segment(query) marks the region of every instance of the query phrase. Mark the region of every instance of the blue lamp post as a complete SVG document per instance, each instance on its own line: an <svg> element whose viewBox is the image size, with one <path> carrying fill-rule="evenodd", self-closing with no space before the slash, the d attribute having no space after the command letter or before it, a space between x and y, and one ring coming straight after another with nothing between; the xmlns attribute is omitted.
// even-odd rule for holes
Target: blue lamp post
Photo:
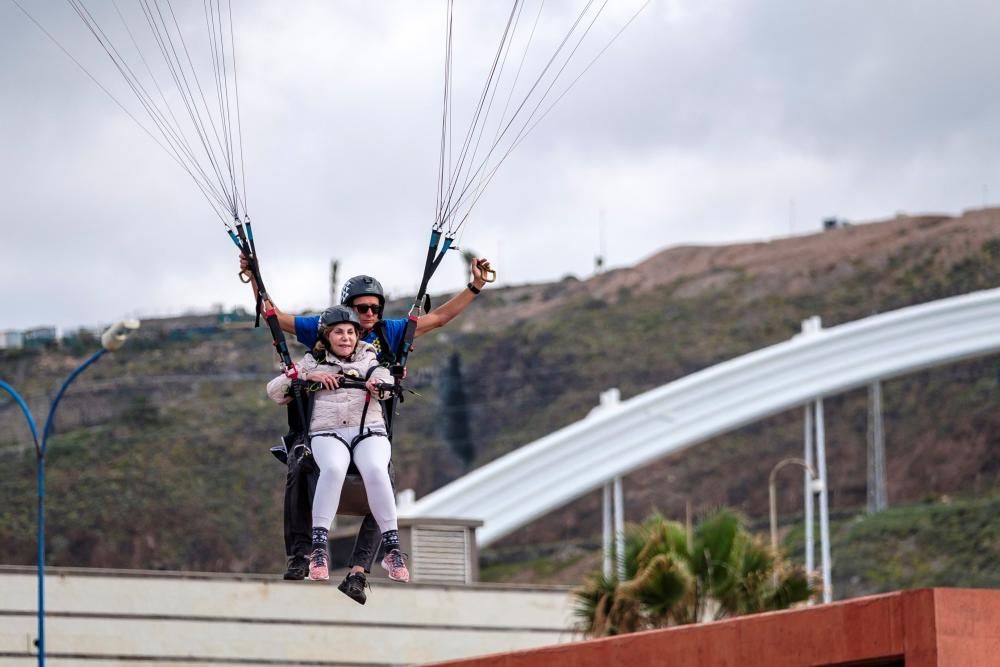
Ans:
<svg viewBox="0 0 1000 667"><path fill-rule="evenodd" d="M44 607L45 524L45 459L48 438L52 431L56 409L69 385L87 368L107 352L122 348L129 333L140 327L136 319L116 323L101 336L102 347L71 373L63 382L51 404L40 442L34 419L25 401L8 383L0 379L0 389L6 390L18 404L27 419L36 450L38 502L37 511L37 542L38 602L38 665L44 667L45 660Z"/></svg>

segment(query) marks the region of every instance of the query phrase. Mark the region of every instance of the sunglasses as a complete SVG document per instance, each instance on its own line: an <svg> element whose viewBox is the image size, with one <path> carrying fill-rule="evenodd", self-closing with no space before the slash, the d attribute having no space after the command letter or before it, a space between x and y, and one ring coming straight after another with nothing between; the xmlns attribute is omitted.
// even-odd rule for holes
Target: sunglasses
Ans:
<svg viewBox="0 0 1000 667"><path fill-rule="evenodd" d="M378 305L360 304L352 306L358 313L362 314L366 314L370 311L376 315L380 315L382 311L382 306Z"/></svg>

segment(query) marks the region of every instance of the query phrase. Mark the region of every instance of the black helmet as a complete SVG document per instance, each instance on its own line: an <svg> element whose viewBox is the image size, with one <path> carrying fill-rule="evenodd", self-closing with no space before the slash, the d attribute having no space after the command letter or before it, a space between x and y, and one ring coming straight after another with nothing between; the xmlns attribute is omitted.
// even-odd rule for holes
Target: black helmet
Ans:
<svg viewBox="0 0 1000 667"><path fill-rule="evenodd" d="M369 295L378 297L380 306L385 306L385 298L382 286L375 278L365 275L359 275L351 278L346 281L341 292L341 304L349 306L356 297Z"/></svg>
<svg viewBox="0 0 1000 667"><path fill-rule="evenodd" d="M347 322L352 323L360 332L361 324L357 314L352 309L342 305L336 305L326 309L322 314L320 320L321 327L331 327L337 324Z"/></svg>

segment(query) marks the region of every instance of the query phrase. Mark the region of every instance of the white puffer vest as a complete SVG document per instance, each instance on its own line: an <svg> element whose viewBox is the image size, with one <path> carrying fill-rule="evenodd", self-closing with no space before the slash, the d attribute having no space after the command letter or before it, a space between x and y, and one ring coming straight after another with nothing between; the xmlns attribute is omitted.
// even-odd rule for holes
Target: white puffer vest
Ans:
<svg viewBox="0 0 1000 667"><path fill-rule="evenodd" d="M338 389L334 390L320 389L316 394L310 424L310 435L342 428L359 427L368 392L357 389ZM320 363L308 352L297 365L300 376L304 378L312 371L322 371L365 379L374 366L371 376L381 382L392 383L392 377L387 368L378 365L375 349L371 344L359 341L352 356L344 361L330 354ZM289 392L291 381L286 375L280 375L268 383L267 392L270 398L281 405L292 401ZM381 403L372 397L365 414L365 426L371 428L384 427Z"/></svg>

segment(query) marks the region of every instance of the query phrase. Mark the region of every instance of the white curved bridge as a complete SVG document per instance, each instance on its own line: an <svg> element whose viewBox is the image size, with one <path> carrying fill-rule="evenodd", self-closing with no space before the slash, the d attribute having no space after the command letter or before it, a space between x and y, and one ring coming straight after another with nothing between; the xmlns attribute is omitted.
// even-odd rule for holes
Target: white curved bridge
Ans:
<svg viewBox="0 0 1000 667"><path fill-rule="evenodd" d="M992 289L893 311L813 333L800 334L787 341L717 365L614 405L602 406L583 419L516 450L427 495L400 513L410 517L461 517L484 521L476 536L478 545L486 546L536 518L608 482L663 457L733 429L819 398L927 367L1000 351L1000 289Z"/></svg>

